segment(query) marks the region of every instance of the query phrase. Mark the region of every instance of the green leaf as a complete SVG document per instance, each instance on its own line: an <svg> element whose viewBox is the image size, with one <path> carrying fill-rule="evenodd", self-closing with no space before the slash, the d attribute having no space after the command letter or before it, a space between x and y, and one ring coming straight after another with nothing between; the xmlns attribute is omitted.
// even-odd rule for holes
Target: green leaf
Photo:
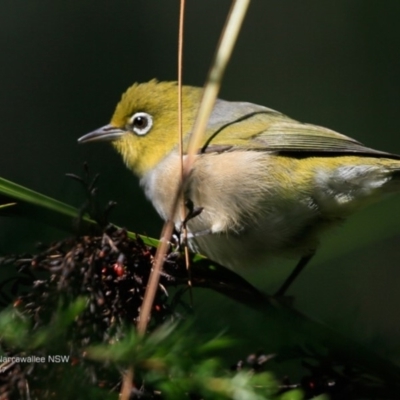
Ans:
<svg viewBox="0 0 400 400"><path fill-rule="evenodd" d="M0 202L6 203L0 207L0 216L17 216L35 220L58 229L71 233L75 233L78 229L78 220L79 222L79 230L81 234L93 233L96 228L97 223L86 214L81 216L79 210L67 204L50 197L34 191L3 178L0 178ZM155 239L129 232L128 234L130 238L135 238L140 237L146 245L154 247L158 246L159 241Z"/></svg>
<svg viewBox="0 0 400 400"><path fill-rule="evenodd" d="M58 311L55 315L55 317L52 321L50 326L44 327L38 330L32 338L32 345L34 348L42 346L46 343L48 347L50 342L58 342L60 338L64 336L66 330L74 321L78 315L82 313L85 309L87 304L87 300L83 297L78 297L75 301L70 303L65 309L62 304L58 304Z"/></svg>
<svg viewBox="0 0 400 400"><path fill-rule="evenodd" d="M304 392L300 389L293 389L282 394L279 398L279 400L303 400L304 398Z"/></svg>
<svg viewBox="0 0 400 400"><path fill-rule="evenodd" d="M2 178L0 178L0 202L6 202L13 203L14 207L8 207L4 209L0 209L0 215L7 216L19 216L36 220L57 228L71 232L73 229L73 221L78 219L79 213L77 209L64 203ZM95 223L87 216L83 216L82 221L86 227Z"/></svg>
<svg viewBox="0 0 400 400"><path fill-rule="evenodd" d="M9 203L1 205L0 206L0 210L8 207L16 205L16 204L14 201L13 203Z"/></svg>
<svg viewBox="0 0 400 400"><path fill-rule="evenodd" d="M24 347L29 341L28 335L30 323L30 321L26 318L20 314L15 312L15 310L10 308L5 310L1 312L0 317L0 339L1 339L12 345Z"/></svg>

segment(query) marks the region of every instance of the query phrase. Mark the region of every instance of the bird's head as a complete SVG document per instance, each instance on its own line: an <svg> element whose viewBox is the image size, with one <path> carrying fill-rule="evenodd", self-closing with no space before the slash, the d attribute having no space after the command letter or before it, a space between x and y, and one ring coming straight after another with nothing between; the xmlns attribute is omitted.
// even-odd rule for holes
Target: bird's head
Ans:
<svg viewBox="0 0 400 400"><path fill-rule="evenodd" d="M85 135L77 140L81 143L96 141L110 141L123 158L128 167L140 177L152 169L168 154L178 146L178 87L176 82L159 82L154 79L146 83L134 84L125 92L117 106L109 124ZM201 88L186 86L182 87L183 133L184 137L191 131L201 96Z"/></svg>

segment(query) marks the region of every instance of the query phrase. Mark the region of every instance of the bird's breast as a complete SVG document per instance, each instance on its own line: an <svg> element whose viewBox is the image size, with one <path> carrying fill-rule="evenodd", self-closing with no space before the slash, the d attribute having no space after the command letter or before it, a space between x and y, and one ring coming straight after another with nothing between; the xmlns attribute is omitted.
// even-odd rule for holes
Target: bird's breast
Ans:
<svg viewBox="0 0 400 400"><path fill-rule="evenodd" d="M207 154L198 156L185 191L185 196L192 201L195 207L201 207L203 211L187 223L192 238L191 242L193 249L225 265L234 267L248 263L255 264L284 252L306 253L313 245L309 243L315 223L320 218L318 208L306 190L296 192L292 174L284 168L281 172L276 167L276 157L263 152L245 151L236 151L217 154ZM170 154L155 169L144 176L141 181L147 196L163 219L169 219L175 190L178 186L180 171L179 158L177 154ZM180 226L181 218L179 212L174 215L175 226Z"/></svg>

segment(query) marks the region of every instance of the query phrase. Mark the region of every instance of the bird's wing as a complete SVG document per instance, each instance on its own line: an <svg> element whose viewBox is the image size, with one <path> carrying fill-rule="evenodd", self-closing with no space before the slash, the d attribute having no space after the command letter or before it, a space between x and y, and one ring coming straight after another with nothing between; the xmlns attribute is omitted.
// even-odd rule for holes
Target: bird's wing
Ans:
<svg viewBox="0 0 400 400"><path fill-rule="evenodd" d="M332 155L355 154L377 157L400 158L400 156L369 148L351 138L326 128L296 121L278 112L255 104L230 102L219 100L210 119L206 135L206 140L200 152L218 152L239 149L266 151L295 156L322 155Z"/></svg>

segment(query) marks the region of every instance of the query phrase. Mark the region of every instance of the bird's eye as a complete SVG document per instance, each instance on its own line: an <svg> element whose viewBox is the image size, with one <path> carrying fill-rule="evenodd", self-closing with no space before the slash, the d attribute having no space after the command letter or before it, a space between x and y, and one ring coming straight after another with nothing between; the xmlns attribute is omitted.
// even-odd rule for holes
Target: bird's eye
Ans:
<svg viewBox="0 0 400 400"><path fill-rule="evenodd" d="M129 120L130 125L132 130L138 135L145 135L149 132L153 125L153 120L151 115L144 112L138 112L133 115Z"/></svg>

